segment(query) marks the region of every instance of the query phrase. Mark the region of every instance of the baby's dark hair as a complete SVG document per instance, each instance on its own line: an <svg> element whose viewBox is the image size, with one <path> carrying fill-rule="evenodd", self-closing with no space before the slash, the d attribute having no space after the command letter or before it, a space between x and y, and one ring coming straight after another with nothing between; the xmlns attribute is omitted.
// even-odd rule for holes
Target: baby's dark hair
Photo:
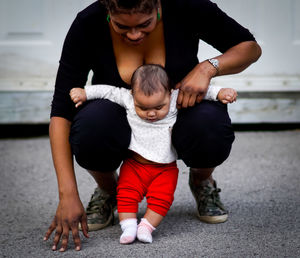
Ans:
<svg viewBox="0 0 300 258"><path fill-rule="evenodd" d="M143 92L145 96L150 96L157 92L162 91L171 92L172 87L168 76L167 73L164 68L160 65L154 64L145 64L147 65L143 65L136 69L132 76L131 82L132 88L132 92L133 96L134 94L137 89Z"/></svg>
<svg viewBox="0 0 300 258"><path fill-rule="evenodd" d="M119 13L144 13L148 14L152 13L153 9L156 9L158 6L158 0L99 0L106 8L108 11L114 14Z"/></svg>

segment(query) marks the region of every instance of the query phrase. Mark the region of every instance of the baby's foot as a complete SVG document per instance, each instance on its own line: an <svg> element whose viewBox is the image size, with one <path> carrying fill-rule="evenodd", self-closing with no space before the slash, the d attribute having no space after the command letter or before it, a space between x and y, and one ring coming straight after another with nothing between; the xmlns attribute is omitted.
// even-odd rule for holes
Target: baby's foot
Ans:
<svg viewBox="0 0 300 258"><path fill-rule="evenodd" d="M142 218L140 224L138 225L137 236L138 240L145 243L152 243L152 233L155 229L155 227L154 227L150 224L146 218Z"/></svg>
<svg viewBox="0 0 300 258"><path fill-rule="evenodd" d="M225 104L231 103L235 101L236 101L237 95L237 94L236 90L235 90L231 88L221 88L219 92L217 97L219 101L220 101Z"/></svg>
<svg viewBox="0 0 300 258"><path fill-rule="evenodd" d="M127 219L123 220L120 222L121 228L123 232L120 238L120 243L123 244L128 244L132 243L136 239L137 231L137 219L135 218L130 218L132 219Z"/></svg>

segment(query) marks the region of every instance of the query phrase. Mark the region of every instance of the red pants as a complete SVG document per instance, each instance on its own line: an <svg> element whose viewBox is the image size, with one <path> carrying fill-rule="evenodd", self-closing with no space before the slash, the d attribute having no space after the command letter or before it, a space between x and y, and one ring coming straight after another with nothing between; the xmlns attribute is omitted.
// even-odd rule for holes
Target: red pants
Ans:
<svg viewBox="0 0 300 258"><path fill-rule="evenodd" d="M142 164L132 159L126 159L123 163L120 169L120 172L117 190L117 199L118 213L122 212L137 213L138 209L138 204L146 195L148 208L164 217L166 215L174 199L174 193L176 188L178 176L178 169L175 161L169 164Z"/></svg>

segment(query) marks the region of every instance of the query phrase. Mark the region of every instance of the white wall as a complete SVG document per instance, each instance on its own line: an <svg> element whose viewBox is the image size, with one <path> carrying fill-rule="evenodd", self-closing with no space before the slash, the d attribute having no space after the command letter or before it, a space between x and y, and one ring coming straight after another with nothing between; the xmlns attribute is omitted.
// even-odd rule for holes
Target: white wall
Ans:
<svg viewBox="0 0 300 258"><path fill-rule="evenodd" d="M95 0L0 0L0 73L1 77L20 75L25 76L37 75L48 76L49 71L53 75L59 58L63 40L69 27L77 12ZM258 62L243 73L249 75L291 75L300 74L300 66L298 62L300 58L300 0L253 0L249 1L243 0L214 0L227 13L249 29L256 37L263 49L263 55ZM201 42L199 54L200 60L216 55L218 52Z"/></svg>
<svg viewBox="0 0 300 258"><path fill-rule="evenodd" d="M6 78L24 78L43 78L47 80L55 76L64 38L70 26L78 11L95 1L91 0L0 0L0 73L1 79Z"/></svg>

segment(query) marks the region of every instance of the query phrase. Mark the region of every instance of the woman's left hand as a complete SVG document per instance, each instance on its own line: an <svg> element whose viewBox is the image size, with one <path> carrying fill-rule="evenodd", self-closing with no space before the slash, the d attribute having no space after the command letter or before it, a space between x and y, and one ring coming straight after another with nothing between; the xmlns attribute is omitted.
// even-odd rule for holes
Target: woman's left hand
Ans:
<svg viewBox="0 0 300 258"><path fill-rule="evenodd" d="M177 107L179 108L183 107L184 108L195 105L196 101L198 104L202 100L205 95L209 85L212 77L216 76L217 70L206 60L193 67L195 68L180 82L175 86L180 89L178 96L177 103ZM254 62L257 61L261 54L261 49L259 45L254 41L246 41L238 44L229 49L221 55L216 57L219 61L221 65L218 75L222 75L233 74L239 73L244 70L250 65Z"/></svg>
<svg viewBox="0 0 300 258"><path fill-rule="evenodd" d="M200 103L206 93L212 77L217 73L216 69L210 64L205 60L194 67L194 69L190 72L187 75L183 80L176 85L176 89L179 89L179 92L177 100L177 108L185 108L189 107L194 106L196 102Z"/></svg>

